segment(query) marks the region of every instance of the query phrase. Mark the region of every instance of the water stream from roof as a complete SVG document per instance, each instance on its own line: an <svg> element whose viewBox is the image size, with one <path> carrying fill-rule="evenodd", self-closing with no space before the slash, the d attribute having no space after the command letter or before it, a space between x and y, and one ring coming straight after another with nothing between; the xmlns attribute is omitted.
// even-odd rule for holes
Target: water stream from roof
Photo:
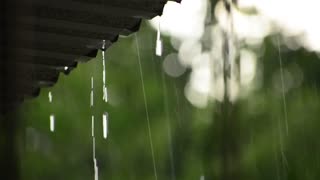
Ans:
<svg viewBox="0 0 320 180"><path fill-rule="evenodd" d="M102 50L102 54L103 70L103 100L106 102L108 102L108 93L106 83L106 66L105 51L106 47L105 46L105 40L103 40ZM108 133L108 120L109 116L107 112L104 112L102 116L103 134L103 138L106 139L107 139Z"/></svg>
<svg viewBox="0 0 320 180"><path fill-rule="evenodd" d="M172 139L172 134L171 119L169 111L168 93L167 82L165 76L165 74L163 70L161 70L161 84L163 95L163 108L165 115L166 123L167 137L168 145L167 143L168 149L168 153L170 162L171 178L173 180L177 179L176 178L175 162L174 157L174 151ZM152 61L155 67L156 66L158 65L155 61L154 55L152 53ZM152 42L151 44L153 44Z"/></svg>
<svg viewBox="0 0 320 180"><path fill-rule="evenodd" d="M92 137L96 136L95 135L95 122L94 115L92 115L91 118L91 127ZM94 155L94 157L95 157L95 156Z"/></svg>
<svg viewBox="0 0 320 180"><path fill-rule="evenodd" d="M102 120L103 118L103 135L104 139L107 139L108 133L108 120L109 116L107 112L104 112L103 115Z"/></svg>
<svg viewBox="0 0 320 180"><path fill-rule="evenodd" d="M172 136L171 121L169 111L168 95L167 86L165 79L165 75L163 71L161 71L162 84L163 90L164 107L166 118L167 133L168 143L168 148L170 161L171 175L171 179L174 180L176 179L175 169L174 156L174 150L172 140Z"/></svg>
<svg viewBox="0 0 320 180"><path fill-rule="evenodd" d="M288 163L287 157L285 152L283 130L285 131L287 136L289 135L289 131L287 113L286 96L284 78L283 65L281 53L281 47L279 37L277 37L277 42L279 65L280 72L281 86L282 103L283 111L284 116L282 121L284 121L285 122L281 122L281 118L278 118L278 126L279 146L281 158L280 160L283 171L283 175L285 179L287 179ZM282 125L282 124L284 124L284 129Z"/></svg>
<svg viewBox="0 0 320 180"><path fill-rule="evenodd" d="M94 173L94 180L98 180L98 165L96 157L96 147L94 127L95 121L94 123L95 119L94 121L94 116L92 116L92 137L93 153L93 157Z"/></svg>
<svg viewBox="0 0 320 180"><path fill-rule="evenodd" d="M50 131L53 132L55 131L55 117L54 113L51 113L49 117L49 122L50 120L49 124L50 122ZM53 92L49 91L48 95L49 103L51 104L51 108L52 106L53 98L52 93Z"/></svg>
<svg viewBox="0 0 320 180"><path fill-rule="evenodd" d="M106 83L106 67L105 52L105 40L103 40L102 55L103 71L103 100L106 102L108 102L108 95Z"/></svg>
<svg viewBox="0 0 320 180"><path fill-rule="evenodd" d="M156 52L155 52L157 56L162 56L163 50L163 44L161 38L161 16L159 19L157 33L156 48Z"/></svg>
<svg viewBox="0 0 320 180"><path fill-rule="evenodd" d="M91 86L90 99L90 107L93 107L94 99L94 92L93 89L94 91L93 87L94 89L93 85L94 86L93 82L94 84L93 75L91 78Z"/></svg>
<svg viewBox="0 0 320 180"><path fill-rule="evenodd" d="M98 180L98 166L96 156L96 148L95 133L95 119L93 115L91 117L91 122L92 138L92 143L93 157L94 173L94 180Z"/></svg>
<svg viewBox="0 0 320 180"><path fill-rule="evenodd" d="M279 37L277 37L277 42L278 54L280 73L281 82L282 94L283 106L284 116L285 124L286 134L288 135L289 130L288 123L287 110L286 99L285 88L284 81L283 64L281 54L281 47Z"/></svg>
<svg viewBox="0 0 320 180"><path fill-rule="evenodd" d="M144 77L142 69L141 60L140 49L138 37L137 32L135 35L135 42L137 50L138 59L138 63L139 67L140 77L142 89L144 103L145 109L146 118L147 122L148 133L149 139L150 147L152 158L154 172L155 180L159 179L158 178L157 174L157 170L155 158L154 151L153 141L151 129L149 114L147 99L146 94L145 88Z"/></svg>
<svg viewBox="0 0 320 180"><path fill-rule="evenodd" d="M94 176L94 180L98 180L98 166L96 156L96 150L95 133L95 118L93 113L94 101L94 79L92 75L91 77L91 81L90 100L90 105L92 113L91 118L91 127L92 145L92 149L93 155L92 153L93 159L93 164Z"/></svg>
<svg viewBox="0 0 320 180"><path fill-rule="evenodd" d="M51 114L50 117L50 131L53 132L54 132L55 128L55 118L54 114Z"/></svg>

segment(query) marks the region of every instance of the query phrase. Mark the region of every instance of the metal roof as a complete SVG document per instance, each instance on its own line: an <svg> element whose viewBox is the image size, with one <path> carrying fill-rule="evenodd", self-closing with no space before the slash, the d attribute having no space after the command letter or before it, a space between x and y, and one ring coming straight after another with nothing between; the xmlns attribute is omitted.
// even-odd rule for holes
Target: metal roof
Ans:
<svg viewBox="0 0 320 180"><path fill-rule="evenodd" d="M1 109L20 102L26 97L34 97L38 95L42 87L52 86L56 83L61 72L68 73L77 66L78 61L88 61L96 56L98 51L102 46L103 40L106 40L106 48L110 46L117 41L119 35L126 35L138 31L142 18L149 19L161 14L164 6L167 0L57 0L53 1L49 0L8 0L2 2L0 11L1 19L0 32L1 48L0 81L1 79L0 93L1 95L0 100L4 106ZM67 72L63 67L68 67Z"/></svg>

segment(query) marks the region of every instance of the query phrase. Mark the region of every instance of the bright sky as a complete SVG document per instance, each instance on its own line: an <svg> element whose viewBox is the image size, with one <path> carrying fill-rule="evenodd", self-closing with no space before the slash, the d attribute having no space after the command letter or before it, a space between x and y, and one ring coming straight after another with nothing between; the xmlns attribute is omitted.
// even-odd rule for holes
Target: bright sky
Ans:
<svg viewBox="0 0 320 180"><path fill-rule="evenodd" d="M209 26L205 26L205 21L207 16L208 6L207 0L183 0L181 4L173 2L168 2L164 10L162 17L157 17L151 20L151 25L156 29L160 20L161 29L162 33L171 37L173 46L179 51L177 58L183 66L193 69L189 81L186 87L186 97L192 104L198 107L205 107L210 99L221 100L223 93L221 82L221 78L213 76L214 69L221 68L219 62L213 59L222 59L221 52L222 52L221 41L222 31L227 29L228 21L226 12L223 5L220 1L212 11L218 23ZM238 7L233 7L232 14L234 29L233 29L238 41L242 42L251 46L260 47L265 37L277 33L282 34L282 43L292 50L301 47L320 53L320 23L317 22L317 18L320 17L320 0L238 0ZM257 55L249 49L240 49L236 51L240 54L241 62L241 83L237 84L230 80L231 91L235 93L229 96L237 97L239 88L243 86L250 86L256 74ZM207 39L213 42L211 52L203 52L203 42L200 40L204 34L211 34L211 39ZM164 65L165 71L169 73L168 66Z"/></svg>

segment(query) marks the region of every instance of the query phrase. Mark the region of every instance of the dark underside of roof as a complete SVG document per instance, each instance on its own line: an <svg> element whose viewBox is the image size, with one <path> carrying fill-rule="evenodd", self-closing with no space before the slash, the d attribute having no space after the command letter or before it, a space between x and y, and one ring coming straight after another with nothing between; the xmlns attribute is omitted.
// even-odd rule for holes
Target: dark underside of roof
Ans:
<svg viewBox="0 0 320 180"><path fill-rule="evenodd" d="M1 43L0 60L0 90L1 112L5 111L13 107L22 102L24 98L37 96L41 88L53 86L57 81L60 73L68 73L77 66L77 62L84 62L96 57L98 51L102 46L104 39L107 48L117 41L119 35L128 35L133 32L138 31L142 18L149 19L162 13L165 4L168 0L53 0L2 0L0 7L0 39ZM67 72L64 67L68 67Z"/></svg>

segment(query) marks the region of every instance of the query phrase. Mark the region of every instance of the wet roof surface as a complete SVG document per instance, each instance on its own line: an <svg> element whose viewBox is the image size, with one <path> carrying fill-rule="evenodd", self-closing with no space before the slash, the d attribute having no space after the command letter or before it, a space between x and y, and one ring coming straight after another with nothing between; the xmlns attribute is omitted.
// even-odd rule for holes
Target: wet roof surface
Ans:
<svg viewBox="0 0 320 180"><path fill-rule="evenodd" d="M16 0L5 3L6 13L2 13L2 20L4 20L6 29L1 34L4 46L2 46L2 78L3 86L1 90L2 101L6 102L6 105L17 102L21 102L25 97L36 97L39 93L41 88L53 86L57 82L60 73L68 73L77 66L77 62L85 62L97 56L98 49L101 49L104 39L107 48L117 41L119 35L128 35L134 32L138 31L142 19L149 19L161 14L167 0L58 0L54 1L46 0Z"/></svg>

